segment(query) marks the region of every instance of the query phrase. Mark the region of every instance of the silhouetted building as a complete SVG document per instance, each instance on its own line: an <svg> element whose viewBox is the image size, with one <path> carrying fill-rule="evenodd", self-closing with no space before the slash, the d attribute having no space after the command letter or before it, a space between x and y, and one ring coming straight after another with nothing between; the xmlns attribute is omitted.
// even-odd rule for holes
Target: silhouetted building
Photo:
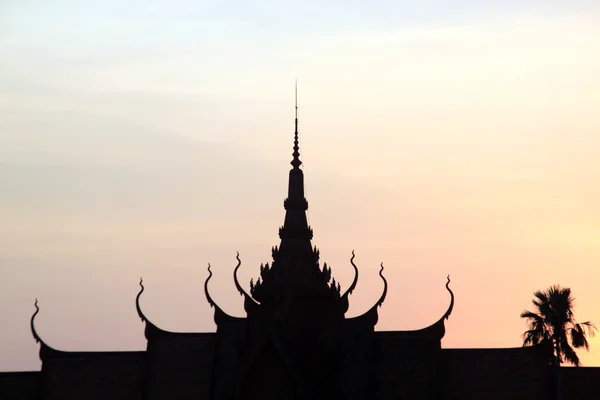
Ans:
<svg viewBox="0 0 600 400"><path fill-rule="evenodd" d="M441 340L445 332L444 322L451 314L454 304L454 295L447 281L446 288L450 296L449 308L439 319L426 328L410 331L375 331L379 307L383 304L388 289L382 266L379 273L384 285L380 298L365 314L350 319L345 316L349 306L349 298L357 283L359 271L354 262L354 252L350 261L355 273L353 283L344 291L331 275L331 268L319 265L319 250L311 244L313 233L307 222L306 212L308 205L304 195L304 178L298 149L298 120L296 115L292 167L289 174L288 195L284 202L285 220L279 231L280 245L272 249L272 263L260 266L260 277L250 285L250 294L244 290L237 280L240 257L233 272L236 288L244 296L245 318L233 317L224 312L211 298L209 289L210 271L204 286L206 298L215 311L216 333L180 333L165 331L151 322L141 309L139 299L144 289L143 283L135 301L138 313L145 325L147 351L125 352L72 352L53 349L36 333L34 321L39 309L32 315L31 328L34 337L40 344L41 372L0 373L0 399L109 399L113 400L238 399L311 399L547 399L553 397L552 373L537 347L497 349L441 349ZM592 367L565 371L565 398L600 398L600 371Z"/></svg>

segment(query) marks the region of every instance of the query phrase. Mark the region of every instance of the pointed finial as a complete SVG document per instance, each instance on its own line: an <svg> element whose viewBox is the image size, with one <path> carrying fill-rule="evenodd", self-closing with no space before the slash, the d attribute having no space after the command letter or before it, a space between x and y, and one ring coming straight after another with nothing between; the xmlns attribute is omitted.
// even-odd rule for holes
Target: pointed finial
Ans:
<svg viewBox="0 0 600 400"><path fill-rule="evenodd" d="M293 154L293 159L290 164L296 169L298 169L302 163L299 158L299 149L298 126L298 107L297 84L297 78L295 81L295 126Z"/></svg>

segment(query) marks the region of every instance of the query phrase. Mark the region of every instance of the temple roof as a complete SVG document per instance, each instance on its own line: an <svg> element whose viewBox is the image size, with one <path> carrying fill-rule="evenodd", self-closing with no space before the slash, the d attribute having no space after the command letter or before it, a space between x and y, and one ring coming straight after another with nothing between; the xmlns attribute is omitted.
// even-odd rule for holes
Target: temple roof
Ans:
<svg viewBox="0 0 600 400"><path fill-rule="evenodd" d="M289 321L284 324L292 326L300 326L312 323L319 327L324 321L344 321L344 329L353 329L360 326L368 330L373 330L378 320L378 309L383 303L387 295L388 283L383 274L383 262L379 274L383 282L383 290L377 302L363 315L351 318L344 318L349 306L349 297L356 288L360 271L355 262L355 253L353 249L350 263L354 271L354 280L342 294L340 286L332 276L331 269L326 263L321 267L319 263L320 251L311 244L313 232L308 223L306 212L309 206L304 193L304 175L301 166L299 141L297 90L296 93L294 135L292 158L288 184L288 195L284 202L285 216L283 226L279 229L280 245L272 248L272 264L260 265L260 277L256 282L250 281L250 293L245 291L239 281L237 275L241 265L240 254L236 254L237 265L233 269L232 274L236 289L244 299L244 307L248 317L243 318L231 316L222 310L210 295L209 284L212 274L210 263L208 267L208 276L204 284L204 290L207 301L214 310L214 320L218 328L226 326L230 327L245 323L248 318L259 324L272 326L273 322L282 318ZM420 335L442 338L445 331L444 322L451 314L454 303L454 295L449 286L450 280L448 276L446 287L451 297L450 304L447 311L437 322L423 329L411 331L397 331L395 335L408 336ZM136 307L139 318L146 324L145 335L147 339L158 336L187 335L203 335L199 334L171 332L160 328L150 321L141 308L140 298L144 290L143 280L140 278L140 290L136 297ZM31 329L35 340L41 344L43 352L58 351L45 344L35 330L34 320L39 311L36 299L36 310L31 319ZM295 319L291 325L290 318Z"/></svg>
<svg viewBox="0 0 600 400"><path fill-rule="evenodd" d="M105 357L121 357L125 358L132 357L138 357L145 352L141 351L69 351L57 349L47 344L40 336L37 331L35 324L35 320L40 310L38 305L38 301L36 298L34 305L36 309L30 320L30 327L32 335L36 342L40 344L39 356L42 361L48 358L57 358L80 357L82 356L94 358Z"/></svg>

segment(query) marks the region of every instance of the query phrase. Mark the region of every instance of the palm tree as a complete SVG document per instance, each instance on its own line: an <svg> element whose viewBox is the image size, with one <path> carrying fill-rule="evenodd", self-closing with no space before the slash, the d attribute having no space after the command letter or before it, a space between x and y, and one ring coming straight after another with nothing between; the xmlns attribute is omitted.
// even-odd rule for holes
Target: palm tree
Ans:
<svg viewBox="0 0 600 400"><path fill-rule="evenodd" d="M523 346L531 346L539 344L548 345L550 361L554 366L559 367L564 362L577 366L581 365L575 349L584 348L589 351L588 335L593 337L597 329L595 325L589 321L578 323L574 319L573 306L574 299L569 288L562 288L556 284L544 291L536 291L532 302L535 307L535 312L527 311L522 312L520 316L528 321L528 329L523 335Z"/></svg>

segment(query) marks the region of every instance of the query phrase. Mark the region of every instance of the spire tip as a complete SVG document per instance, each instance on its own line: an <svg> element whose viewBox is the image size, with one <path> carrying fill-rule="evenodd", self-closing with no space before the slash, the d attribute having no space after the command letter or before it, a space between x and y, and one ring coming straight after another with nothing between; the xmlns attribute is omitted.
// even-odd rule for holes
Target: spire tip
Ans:
<svg viewBox="0 0 600 400"><path fill-rule="evenodd" d="M297 83L297 79L295 79L295 125L294 142L294 146L293 159L291 163L294 169L298 169L302 163L299 158L299 148L298 143L299 145L298 134L298 106Z"/></svg>
<svg viewBox="0 0 600 400"><path fill-rule="evenodd" d="M297 82L297 78L295 78L295 118L297 121L298 117L298 99Z"/></svg>

